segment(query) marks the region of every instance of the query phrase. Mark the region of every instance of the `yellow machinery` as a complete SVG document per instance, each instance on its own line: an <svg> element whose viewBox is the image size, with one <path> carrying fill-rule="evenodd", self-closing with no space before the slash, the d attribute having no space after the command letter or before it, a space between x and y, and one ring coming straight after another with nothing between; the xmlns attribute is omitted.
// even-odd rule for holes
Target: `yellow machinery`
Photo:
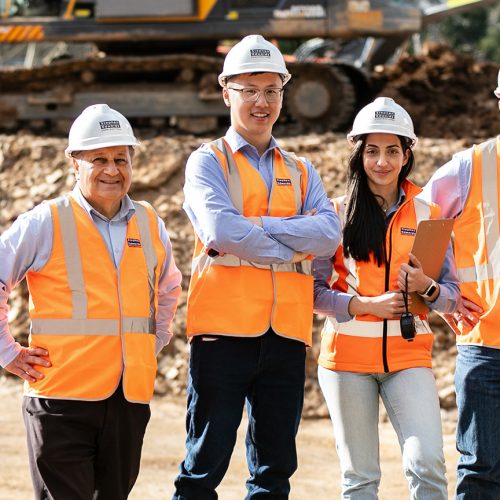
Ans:
<svg viewBox="0 0 500 500"><path fill-rule="evenodd" d="M389 62L409 38L427 24L458 11L492 3L498 0L154 0L0 0L0 127L15 127L18 123L73 119L86 105L104 101L132 119L152 119L195 132L205 132L216 127L219 119L228 115L222 101L216 78L222 67L222 55L216 49L224 41L236 40L247 34L258 33L272 40L305 41L288 64L293 77L286 90L283 118L305 129L335 130L347 125L358 108L371 98L369 74L374 65ZM42 47L49 47L57 57L37 57ZM98 49L90 53L75 51L75 47L88 47L87 43ZM68 58L61 45L72 48L78 57ZM21 59L18 48L27 47ZM317 54L329 56L319 60Z"/></svg>

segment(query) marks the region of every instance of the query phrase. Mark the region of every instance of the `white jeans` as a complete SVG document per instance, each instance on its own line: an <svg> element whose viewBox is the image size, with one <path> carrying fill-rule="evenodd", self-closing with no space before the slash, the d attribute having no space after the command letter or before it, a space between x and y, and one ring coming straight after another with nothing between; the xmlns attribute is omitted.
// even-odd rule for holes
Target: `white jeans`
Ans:
<svg viewBox="0 0 500 500"><path fill-rule="evenodd" d="M427 368L415 368L389 373L378 374L332 371L319 366L318 379L331 416L342 475L342 499L366 500L377 499L380 477L378 421L379 417L379 393L398 437L402 453L404 473L408 481L412 500L444 500L448 499L439 403L435 381L432 371Z"/></svg>

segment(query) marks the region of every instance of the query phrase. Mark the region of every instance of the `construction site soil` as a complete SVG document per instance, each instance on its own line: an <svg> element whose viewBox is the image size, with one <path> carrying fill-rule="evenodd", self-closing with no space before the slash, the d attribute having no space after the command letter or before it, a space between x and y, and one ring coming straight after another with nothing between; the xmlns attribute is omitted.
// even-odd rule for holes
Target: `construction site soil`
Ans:
<svg viewBox="0 0 500 500"><path fill-rule="evenodd" d="M423 56L404 56L397 66L377 68L374 77L378 95L392 97L409 111L420 139L415 151L417 162L412 178L418 185L423 185L437 168L445 163L453 154L477 142L496 135L499 129L497 102L492 93L498 69L496 64L476 61L468 57L454 53L443 47L434 46ZM134 159L134 179L130 194L132 198L151 202L165 222L171 238L177 264L183 274L183 290L173 328L174 337L160 355L156 383L157 399L182 400L185 392L189 351L184 332L187 288L190 276L190 261L193 244L193 234L189 221L182 209L184 169L188 155L202 143L215 139L217 135L206 136L176 135L170 130L162 132L150 129L137 129L137 134L141 140ZM70 191L75 181L69 163L63 153L66 146L66 138L24 131L11 135L0 135L0 232L4 231L19 215L42 201ZM310 159L321 174L328 194L335 197L343 192L345 168L349 150L344 133L290 135L285 127L279 125L274 132L282 147ZM439 317L433 315L430 320L435 332L434 369L438 385L445 429L452 430L456 416L453 380L455 349L454 337ZM314 345L308 352L306 394L304 418L327 416L327 410L317 384L316 369L319 331L323 317L314 319ZM19 341L25 343L29 329L26 286L23 282L11 295L9 317L11 332ZM383 413L380 420L388 420ZM397 495L386 498L403 498ZM328 450L333 460L333 450Z"/></svg>

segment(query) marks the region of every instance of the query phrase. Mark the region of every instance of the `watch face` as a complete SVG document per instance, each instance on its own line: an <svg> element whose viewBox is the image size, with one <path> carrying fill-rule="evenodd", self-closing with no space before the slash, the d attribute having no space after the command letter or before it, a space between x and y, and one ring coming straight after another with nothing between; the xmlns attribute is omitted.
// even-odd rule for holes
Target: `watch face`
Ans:
<svg viewBox="0 0 500 500"><path fill-rule="evenodd" d="M437 287L434 283L432 284L431 284L429 288L426 290L425 295L426 297L430 297L436 292L437 288Z"/></svg>

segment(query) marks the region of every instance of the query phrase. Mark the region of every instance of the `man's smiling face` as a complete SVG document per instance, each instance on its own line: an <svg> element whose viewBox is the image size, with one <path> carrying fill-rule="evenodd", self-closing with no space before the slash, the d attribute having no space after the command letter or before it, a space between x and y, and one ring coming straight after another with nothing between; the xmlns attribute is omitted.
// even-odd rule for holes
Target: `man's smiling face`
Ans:
<svg viewBox="0 0 500 500"><path fill-rule="evenodd" d="M77 181L83 195L92 206L98 211L109 218L113 217L119 210L122 198L126 195L131 185L132 163L129 146L116 146L80 152L73 160Z"/></svg>

